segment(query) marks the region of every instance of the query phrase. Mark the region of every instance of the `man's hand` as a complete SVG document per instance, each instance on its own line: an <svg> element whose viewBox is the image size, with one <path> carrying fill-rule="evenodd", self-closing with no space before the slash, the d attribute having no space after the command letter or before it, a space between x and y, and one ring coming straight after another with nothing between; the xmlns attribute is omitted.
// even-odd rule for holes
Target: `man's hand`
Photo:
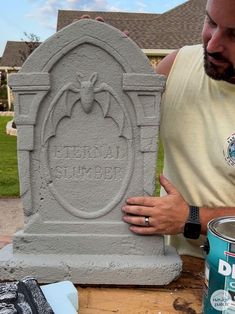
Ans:
<svg viewBox="0 0 235 314"><path fill-rule="evenodd" d="M135 197L127 199L126 204L122 209L124 213L123 219L125 222L130 224L130 230L135 233L145 235L161 234L162 235L170 235L182 233L184 228L185 223L188 217L189 211L188 205L181 195L176 189L171 182L162 175L160 177L160 183L168 194L162 197Z"/></svg>

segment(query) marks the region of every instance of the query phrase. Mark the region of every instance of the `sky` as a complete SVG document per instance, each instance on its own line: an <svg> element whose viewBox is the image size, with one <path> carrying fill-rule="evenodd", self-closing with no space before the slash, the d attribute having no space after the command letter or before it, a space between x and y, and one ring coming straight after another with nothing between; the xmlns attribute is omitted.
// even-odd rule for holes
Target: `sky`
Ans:
<svg viewBox="0 0 235 314"><path fill-rule="evenodd" d="M37 35L40 41L43 41L55 33L56 29L57 18L58 10L75 10L98 11L134 12L151 13L163 13L187 1L185 0L0 0L0 52L0 57L2 55L7 41L16 41L27 40L27 35L24 33Z"/></svg>

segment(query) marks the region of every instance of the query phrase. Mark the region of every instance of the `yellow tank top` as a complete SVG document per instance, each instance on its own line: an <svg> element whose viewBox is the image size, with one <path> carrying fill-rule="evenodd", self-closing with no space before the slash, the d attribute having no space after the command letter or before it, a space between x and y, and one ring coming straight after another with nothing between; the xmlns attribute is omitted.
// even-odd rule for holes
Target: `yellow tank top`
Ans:
<svg viewBox="0 0 235 314"><path fill-rule="evenodd" d="M160 134L164 149L164 174L177 188L189 204L208 207L235 206L235 85L222 81L216 81L211 79L205 74L203 64L203 49L201 45L183 47L177 55L166 83L166 90L163 96L161 108L161 123ZM170 237L170 244L175 246L180 254L186 254L198 256L202 256L200 245L205 242L202 236L200 240L187 240L182 235Z"/></svg>

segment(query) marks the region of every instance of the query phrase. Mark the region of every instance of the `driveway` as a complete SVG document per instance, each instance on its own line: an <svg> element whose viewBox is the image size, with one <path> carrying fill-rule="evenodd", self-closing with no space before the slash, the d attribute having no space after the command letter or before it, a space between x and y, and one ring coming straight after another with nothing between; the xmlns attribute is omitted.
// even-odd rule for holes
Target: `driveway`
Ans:
<svg viewBox="0 0 235 314"><path fill-rule="evenodd" d="M13 234L18 230L23 228L23 213L21 200L18 198L0 198L0 248L7 244L11 242Z"/></svg>

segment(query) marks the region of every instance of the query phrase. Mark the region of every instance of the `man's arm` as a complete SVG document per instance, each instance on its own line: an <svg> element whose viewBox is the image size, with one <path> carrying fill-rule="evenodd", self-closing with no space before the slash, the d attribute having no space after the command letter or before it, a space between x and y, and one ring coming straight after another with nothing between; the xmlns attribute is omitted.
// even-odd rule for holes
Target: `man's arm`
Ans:
<svg viewBox="0 0 235 314"><path fill-rule="evenodd" d="M167 76L170 72L172 66L176 56L179 50L176 50L174 51L165 57L163 59L156 67L156 72L157 74L161 74Z"/></svg>
<svg viewBox="0 0 235 314"><path fill-rule="evenodd" d="M130 224L130 230L135 233L142 234L152 234L171 235L183 233L186 220L188 219L189 211L189 205L184 199L173 184L162 175L160 178L160 183L166 191L167 195L160 197L132 197L127 200L126 204L122 209L124 214L123 219L126 223ZM235 216L235 207L218 207L216 208L200 207L201 234L206 234L207 230L207 225L209 221L215 218L225 216ZM177 50L166 56L157 66L156 69L157 74L168 76L177 54L179 50ZM199 204L190 204L196 206ZM145 218L147 218L147 224Z"/></svg>
<svg viewBox="0 0 235 314"><path fill-rule="evenodd" d="M207 223L211 220L215 218L217 218L225 216L234 216L235 218L235 207L219 207L213 208L201 207L200 210L200 217L202 229L201 232L202 234L206 234L207 232Z"/></svg>
<svg viewBox="0 0 235 314"><path fill-rule="evenodd" d="M171 182L162 175L160 177L160 182L167 193L167 195L160 197L132 197L127 200L126 205L121 209L124 213L123 220L130 225L130 230L135 233L140 234L146 234L151 235L156 234L167 235L171 235L183 233L184 229L184 226L189 214L189 205L184 199ZM235 207L222 207L212 208L200 207L200 219L202 228L200 233L205 234L207 233L207 223L214 218L225 216L235 216ZM145 217L149 217L149 225L146 225L145 221ZM198 205L196 204L189 204L192 205Z"/></svg>

